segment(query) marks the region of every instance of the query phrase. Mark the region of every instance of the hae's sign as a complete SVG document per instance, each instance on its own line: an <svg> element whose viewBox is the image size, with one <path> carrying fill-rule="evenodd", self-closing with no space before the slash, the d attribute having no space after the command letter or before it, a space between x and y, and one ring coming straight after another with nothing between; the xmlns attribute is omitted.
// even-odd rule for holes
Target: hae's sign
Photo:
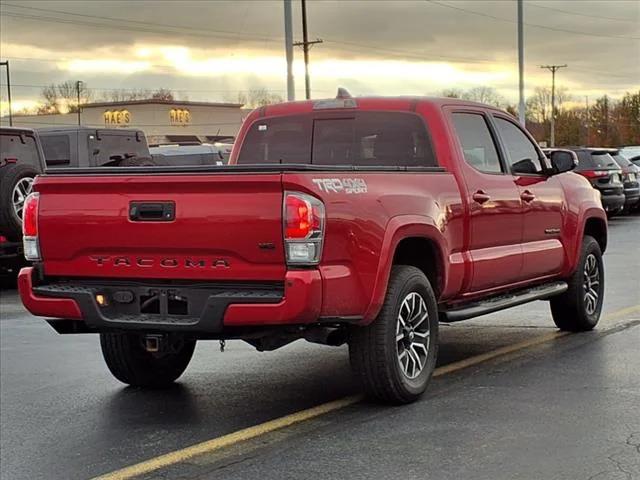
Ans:
<svg viewBox="0 0 640 480"><path fill-rule="evenodd" d="M131 113L127 110L108 110L103 113L105 125L129 125L131 121Z"/></svg>
<svg viewBox="0 0 640 480"><path fill-rule="evenodd" d="M170 123L174 125L188 125L191 121L191 112L187 109L173 108L169 111Z"/></svg>

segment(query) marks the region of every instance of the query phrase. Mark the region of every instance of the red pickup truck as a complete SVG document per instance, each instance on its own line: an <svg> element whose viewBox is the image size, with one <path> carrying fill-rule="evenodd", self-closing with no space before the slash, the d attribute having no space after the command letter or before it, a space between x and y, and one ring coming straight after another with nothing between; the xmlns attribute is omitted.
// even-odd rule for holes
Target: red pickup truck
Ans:
<svg viewBox="0 0 640 480"><path fill-rule="evenodd" d="M100 333L103 355L112 374L126 384L156 387L175 381L187 367L198 339L242 339L261 350L273 350L300 338L333 346L348 343L353 371L367 393L386 402L407 403L422 395L434 369L438 345L438 323L463 320L535 300L549 300L554 321L562 330L579 331L594 328L601 313L604 288L603 253L607 243L607 219L597 192L583 177L568 171L575 167L575 153L560 150L544 155L530 135L507 113L481 104L450 99L410 98L352 98L343 93L335 99L278 104L257 109L245 120L227 166L105 168L100 170L62 169L38 177L24 211L25 253L35 266L21 270L18 287L24 304L31 313L42 316L60 333Z"/></svg>

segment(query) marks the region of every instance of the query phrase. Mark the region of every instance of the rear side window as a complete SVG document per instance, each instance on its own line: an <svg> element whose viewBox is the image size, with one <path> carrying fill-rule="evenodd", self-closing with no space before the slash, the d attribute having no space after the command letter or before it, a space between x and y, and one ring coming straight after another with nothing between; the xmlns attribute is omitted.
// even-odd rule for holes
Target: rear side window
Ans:
<svg viewBox="0 0 640 480"><path fill-rule="evenodd" d="M119 160L129 157L149 156L148 148L141 135L138 140L135 135L114 134L104 133L98 131L96 135L92 133L87 135L87 142L90 158L93 158L91 165L100 166L115 160Z"/></svg>
<svg viewBox="0 0 640 480"><path fill-rule="evenodd" d="M465 161L471 166L477 170L487 173L501 173L502 169L495 144L484 116L480 114L464 113L454 113L452 116L456 132L463 150Z"/></svg>
<svg viewBox="0 0 640 480"><path fill-rule="evenodd" d="M45 157L46 165L61 165L70 163L70 157L71 153L69 136L65 135L50 135L46 136L42 136L41 141Z"/></svg>
<svg viewBox="0 0 640 480"><path fill-rule="evenodd" d="M259 120L252 125L243 144L238 160L240 164L259 163L291 163L325 165L384 166L399 166L430 167L437 165L425 124L417 115L400 112L351 112L340 118L314 118L310 115L305 115Z"/></svg>
<svg viewBox="0 0 640 480"><path fill-rule="evenodd" d="M29 165L40 170L41 166L37 145L34 136L22 135L22 141L19 135L11 134L6 135L4 134L0 136L0 165L4 164L7 160L16 161L20 163Z"/></svg>

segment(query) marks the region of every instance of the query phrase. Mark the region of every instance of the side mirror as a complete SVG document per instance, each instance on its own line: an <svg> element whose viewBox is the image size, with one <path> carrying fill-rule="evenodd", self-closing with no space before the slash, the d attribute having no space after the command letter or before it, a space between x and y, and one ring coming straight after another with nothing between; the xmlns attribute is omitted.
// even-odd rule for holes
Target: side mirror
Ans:
<svg viewBox="0 0 640 480"><path fill-rule="evenodd" d="M546 150L545 153L550 160L551 164L551 175L555 175L573 170L578 164L578 158L576 153L572 150L556 149L551 150Z"/></svg>

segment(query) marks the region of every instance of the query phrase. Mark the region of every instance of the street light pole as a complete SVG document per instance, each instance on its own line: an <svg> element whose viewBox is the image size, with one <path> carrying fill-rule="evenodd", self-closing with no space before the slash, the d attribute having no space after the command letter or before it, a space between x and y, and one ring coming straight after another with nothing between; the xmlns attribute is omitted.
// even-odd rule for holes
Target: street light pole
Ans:
<svg viewBox="0 0 640 480"><path fill-rule="evenodd" d="M544 65L539 67L551 71L552 75L552 94L551 103L550 138L550 147L555 147L555 75L556 71L561 68L565 68L568 66L565 64L561 65Z"/></svg>
<svg viewBox="0 0 640 480"><path fill-rule="evenodd" d="M81 119L80 98L80 91L81 85L83 82L78 80L76 83L77 103L77 118L78 126L82 125L81 124Z"/></svg>
<svg viewBox="0 0 640 480"><path fill-rule="evenodd" d="M523 20L523 0L518 0L517 4L518 20L518 50L519 84L519 97L518 114L521 125L525 126L526 119L524 95L524 34L523 27L524 29Z"/></svg>
<svg viewBox="0 0 640 480"><path fill-rule="evenodd" d="M287 66L287 101L295 101L295 89L292 64L293 62L293 43L292 20L292 13L291 0L284 0L285 46Z"/></svg>
<svg viewBox="0 0 640 480"><path fill-rule="evenodd" d="M0 62L0 66L5 66L6 70L7 88L8 105L9 119L9 126L13 126L12 117L12 108L11 89L10 76L9 61L3 61L5 62Z"/></svg>

